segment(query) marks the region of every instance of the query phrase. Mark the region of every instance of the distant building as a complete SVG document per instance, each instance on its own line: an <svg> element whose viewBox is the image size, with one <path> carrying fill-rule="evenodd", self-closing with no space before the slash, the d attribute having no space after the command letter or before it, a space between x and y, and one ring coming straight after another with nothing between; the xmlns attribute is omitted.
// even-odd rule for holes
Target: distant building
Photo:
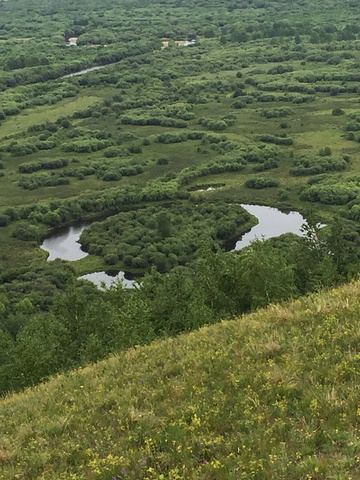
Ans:
<svg viewBox="0 0 360 480"><path fill-rule="evenodd" d="M195 45L196 41L196 39L193 39L189 41L185 41L183 44L183 46L191 46Z"/></svg>
<svg viewBox="0 0 360 480"><path fill-rule="evenodd" d="M77 46L77 43L78 37L73 37L69 38L67 42L66 41L66 46Z"/></svg>
<svg viewBox="0 0 360 480"><path fill-rule="evenodd" d="M183 46L188 47L186 46L191 46L195 45L196 41L196 39L193 39L189 41L179 40L175 41L175 44L178 46Z"/></svg>
<svg viewBox="0 0 360 480"><path fill-rule="evenodd" d="M180 47L186 46L184 47L191 46L192 46L196 44L196 39L191 39L193 40L175 40L175 45L179 47L182 46ZM163 39L161 49L167 48L169 45L169 39Z"/></svg>

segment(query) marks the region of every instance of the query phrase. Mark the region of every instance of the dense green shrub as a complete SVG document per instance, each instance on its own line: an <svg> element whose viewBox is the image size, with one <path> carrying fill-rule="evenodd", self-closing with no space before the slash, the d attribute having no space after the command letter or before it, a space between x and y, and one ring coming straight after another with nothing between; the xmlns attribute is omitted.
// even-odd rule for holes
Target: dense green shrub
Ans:
<svg viewBox="0 0 360 480"><path fill-rule="evenodd" d="M3 213L1 213L0 216L0 227L4 227L8 225L11 221L11 218L7 215Z"/></svg>
<svg viewBox="0 0 360 480"><path fill-rule="evenodd" d="M159 143L169 144L174 143L178 143L186 141L186 135L180 134L163 133L158 135L157 136L155 140L155 141Z"/></svg>
<svg viewBox="0 0 360 480"><path fill-rule="evenodd" d="M265 109L262 111L262 115L266 118L282 118L290 115L294 112L288 107L279 107L277 108Z"/></svg>
<svg viewBox="0 0 360 480"><path fill-rule="evenodd" d="M35 161L21 164L19 166L19 173L32 173L44 169L44 170L49 169L49 170L61 168L68 166L69 160L64 158L52 159L43 159L39 161Z"/></svg>
<svg viewBox="0 0 360 480"><path fill-rule="evenodd" d="M260 136L259 140L266 143L272 143L278 145L292 145L293 143L293 139L289 137L285 136L281 136L266 134Z"/></svg>
<svg viewBox="0 0 360 480"><path fill-rule="evenodd" d="M161 165L165 165L169 164L169 158L165 157L161 157L156 160L156 164Z"/></svg>
<svg viewBox="0 0 360 480"><path fill-rule="evenodd" d="M238 205L228 205L224 203L196 205L187 201L174 203L168 208L149 207L126 213L121 213L91 227L83 232L80 240L85 249L91 253L103 256L105 261L110 264L115 264L118 258L129 268L147 268L153 264L161 271L165 271L179 264L183 264L189 260L205 239L211 238L218 242L231 238L251 216Z"/></svg>
<svg viewBox="0 0 360 480"><path fill-rule="evenodd" d="M186 128L189 124L184 120L178 119L174 119L167 117L156 117L136 116L138 117L126 115L121 117L121 123L127 125L131 125L144 126L149 125L166 127L181 128Z"/></svg>
<svg viewBox="0 0 360 480"><path fill-rule="evenodd" d="M334 108L332 111L332 115L335 116L340 116L345 114L345 111L340 108Z"/></svg>
<svg viewBox="0 0 360 480"><path fill-rule="evenodd" d="M326 156L319 156L315 157L303 157L294 161L294 167L290 168L290 174L295 176L314 175L330 172L341 171L346 169L347 163L342 157Z"/></svg>
<svg viewBox="0 0 360 480"><path fill-rule="evenodd" d="M230 123L226 121L226 118L220 119L222 120L218 120L207 118L199 118L198 123L214 131L221 131L226 130L229 124Z"/></svg>
<svg viewBox="0 0 360 480"><path fill-rule="evenodd" d="M24 222L17 225L13 233L14 237L24 241L39 241L40 239L44 234L44 230L42 229L38 226L29 224Z"/></svg>
<svg viewBox="0 0 360 480"><path fill-rule="evenodd" d="M112 142L108 140L89 139L77 140L79 141L70 142L62 144L61 149L66 152L89 153L104 149L110 146Z"/></svg>
<svg viewBox="0 0 360 480"><path fill-rule="evenodd" d="M278 161L272 158L270 158L261 163L260 163L256 165L252 168L253 171L258 172L266 171L275 168L277 168L279 164Z"/></svg>
<svg viewBox="0 0 360 480"><path fill-rule="evenodd" d="M336 182L338 183L322 184L315 184L305 188L300 195L301 200L312 202L316 202L333 205L343 205L356 198L360 191L360 187L355 183L350 182L346 183Z"/></svg>
<svg viewBox="0 0 360 480"><path fill-rule="evenodd" d="M293 72L294 70L293 66L289 65L284 65L280 64L280 65L275 66L268 70L267 74L281 74L289 72Z"/></svg>
<svg viewBox="0 0 360 480"><path fill-rule="evenodd" d="M7 150L14 156L24 156L29 155L37 151L38 150L37 146L31 143L27 142L20 142L16 141L12 143L11 143Z"/></svg>
<svg viewBox="0 0 360 480"><path fill-rule="evenodd" d="M66 178L57 174L53 175L39 174L40 175L25 176L21 177L18 183L19 186L25 189L29 190L33 190L37 189L41 187L48 187L62 185L68 185L70 182L69 178Z"/></svg>
<svg viewBox="0 0 360 480"><path fill-rule="evenodd" d="M114 147L108 147L104 152L104 157L107 158L112 158L116 157L121 156L123 152L121 149L122 148Z"/></svg>

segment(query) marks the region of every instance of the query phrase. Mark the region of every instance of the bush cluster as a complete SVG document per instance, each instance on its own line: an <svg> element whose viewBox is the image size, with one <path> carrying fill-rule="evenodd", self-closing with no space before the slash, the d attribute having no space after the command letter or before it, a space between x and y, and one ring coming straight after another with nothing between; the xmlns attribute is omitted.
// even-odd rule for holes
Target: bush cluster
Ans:
<svg viewBox="0 0 360 480"><path fill-rule="evenodd" d="M291 175L298 176L311 175L315 175L330 172L341 171L346 169L347 163L343 157L329 156L318 156L314 157L304 157L294 160L294 166L289 170Z"/></svg>

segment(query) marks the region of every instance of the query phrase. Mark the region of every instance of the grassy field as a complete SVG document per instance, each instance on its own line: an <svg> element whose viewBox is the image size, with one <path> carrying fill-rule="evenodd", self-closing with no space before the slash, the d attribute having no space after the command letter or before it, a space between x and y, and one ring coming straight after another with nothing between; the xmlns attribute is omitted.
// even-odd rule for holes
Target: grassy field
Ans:
<svg viewBox="0 0 360 480"><path fill-rule="evenodd" d="M235 479L312 479L347 480L359 478L359 356L357 348L360 328L358 311L360 284L356 282L347 286L282 305L272 305L265 310L145 347L131 349L123 354L66 375L61 375L35 388L0 400L0 424L2 435L0 455L0 475L4 480L21 479L112 479Z"/></svg>
<svg viewBox="0 0 360 480"><path fill-rule="evenodd" d="M71 115L75 110L84 109L97 102L103 97L99 95L89 94L76 99L66 99L53 106L48 106L38 107L26 110L15 117L9 119L1 125L0 131L1 139L3 140L9 137L15 137L25 133L29 126L46 122L51 122L55 121L62 116Z"/></svg>

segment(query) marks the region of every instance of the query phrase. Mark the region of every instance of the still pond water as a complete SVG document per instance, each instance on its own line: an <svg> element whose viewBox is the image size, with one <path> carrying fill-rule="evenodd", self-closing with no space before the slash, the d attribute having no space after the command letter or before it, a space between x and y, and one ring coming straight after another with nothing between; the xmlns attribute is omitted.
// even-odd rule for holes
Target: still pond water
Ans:
<svg viewBox="0 0 360 480"><path fill-rule="evenodd" d="M300 213L293 211L285 213L275 208L263 206L243 204L242 207L258 219L258 224L238 239L226 245L227 250L239 250L247 246L254 240L263 238L265 239L275 237L287 233L293 233L298 235L302 235L301 227L306 222ZM73 226L60 229L50 237L43 241L41 248L49 253L48 260L50 261L59 258L65 260L73 261L86 257L88 254L81 249L81 245L78 242L80 236L83 231L91 226L94 221L83 222ZM96 272L79 277L79 278L88 279L98 286L104 282L106 286L110 286L115 280L122 279L125 286L130 288L133 284L132 275L126 272L102 271L104 272Z"/></svg>

